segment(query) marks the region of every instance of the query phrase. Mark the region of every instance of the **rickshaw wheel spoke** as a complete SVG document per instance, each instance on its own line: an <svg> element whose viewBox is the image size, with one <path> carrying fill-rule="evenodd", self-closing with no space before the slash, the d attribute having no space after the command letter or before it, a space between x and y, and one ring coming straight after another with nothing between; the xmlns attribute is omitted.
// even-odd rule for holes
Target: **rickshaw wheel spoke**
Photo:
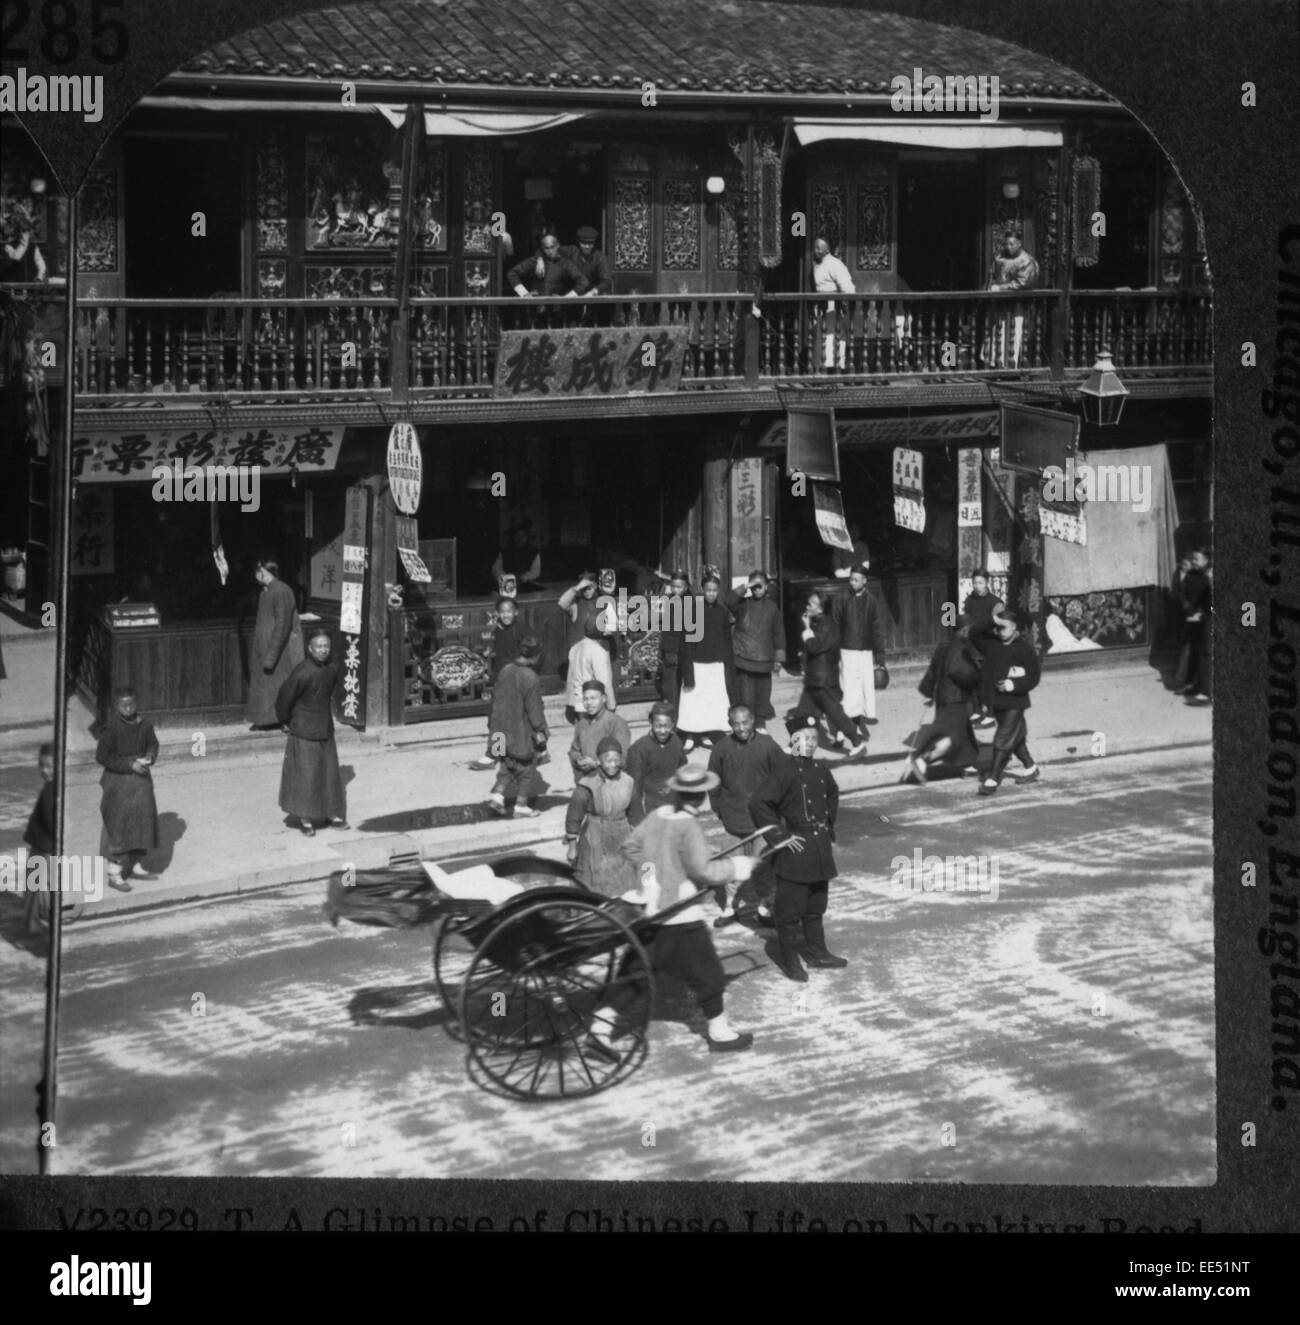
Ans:
<svg viewBox="0 0 1300 1325"><path fill-rule="evenodd" d="M636 1070L645 1055L653 986L645 951L633 930L593 900L549 900L515 910L490 929L477 949L460 987L459 1018L470 1062L498 1088L521 1099L578 1098L607 1088ZM618 1063L587 1052L594 1013L612 1003L620 1003L610 1028L625 1024L629 1048L616 1047Z"/></svg>

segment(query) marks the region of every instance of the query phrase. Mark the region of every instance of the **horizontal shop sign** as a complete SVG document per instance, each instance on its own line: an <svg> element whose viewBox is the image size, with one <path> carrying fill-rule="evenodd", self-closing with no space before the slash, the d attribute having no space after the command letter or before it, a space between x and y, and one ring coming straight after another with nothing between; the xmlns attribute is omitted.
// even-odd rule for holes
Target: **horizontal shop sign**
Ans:
<svg viewBox="0 0 1300 1325"><path fill-rule="evenodd" d="M502 332L493 391L495 398L546 398L591 397L674 392L679 388L689 328L682 325L669 327L543 329Z"/></svg>
<svg viewBox="0 0 1300 1325"><path fill-rule="evenodd" d="M999 430L999 416L997 411L990 410L924 417L900 417L848 420L838 413L836 417L836 438L840 448L873 445L914 445L929 441L949 443L995 438ZM760 449L785 447L787 442L787 422L783 419L772 424L760 443Z"/></svg>
<svg viewBox="0 0 1300 1325"><path fill-rule="evenodd" d="M73 478L84 483L149 481L158 465L172 471L179 460L183 471L211 466L254 468L263 474L329 472L336 467L345 429L341 427L294 426L273 428L205 429L141 429L135 432L83 433L73 437Z"/></svg>

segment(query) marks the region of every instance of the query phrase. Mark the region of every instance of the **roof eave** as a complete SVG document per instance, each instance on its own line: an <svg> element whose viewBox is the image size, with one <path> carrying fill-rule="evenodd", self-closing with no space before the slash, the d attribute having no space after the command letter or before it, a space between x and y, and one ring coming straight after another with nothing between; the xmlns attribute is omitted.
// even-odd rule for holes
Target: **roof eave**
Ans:
<svg viewBox="0 0 1300 1325"><path fill-rule="evenodd" d="M364 79L342 75L331 79L282 75L184 72L169 75L150 93L153 99L224 92L247 98L296 99L339 105L339 89L345 81L353 86L357 102L440 102L454 99L475 105L528 103L548 105L561 101L571 108L580 104L636 112L642 111L641 89L559 85L554 86ZM758 105L779 109L816 108L822 115L835 108L861 112L890 107L891 93L757 91L679 90L656 88L656 108L718 109L720 104L737 110ZM1002 92L998 102L1008 110L1094 113L1098 111L1123 112L1121 103L1106 97L1053 97ZM329 88L329 98L321 96Z"/></svg>

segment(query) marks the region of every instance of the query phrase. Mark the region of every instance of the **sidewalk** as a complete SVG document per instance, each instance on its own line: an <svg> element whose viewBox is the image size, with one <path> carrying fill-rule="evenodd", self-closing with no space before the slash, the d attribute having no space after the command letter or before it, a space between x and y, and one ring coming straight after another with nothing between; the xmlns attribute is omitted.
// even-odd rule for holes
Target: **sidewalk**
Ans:
<svg viewBox="0 0 1300 1325"><path fill-rule="evenodd" d="M284 741L278 733L252 735L243 727L204 729L205 754L194 754L191 730L163 729L155 782L162 844L145 863L160 878L136 882L130 895L107 890L101 902L85 904L88 917L323 878L347 862L361 869L385 866L394 854L417 853L428 860L551 843L562 837L564 813L572 783L566 752L570 741L561 695L546 703L552 760L541 770L551 784L538 819L504 821L484 806L494 775L467 767L483 750L487 724L481 716L366 734L341 727L337 740L348 799L350 830L321 829L313 839L288 826L277 804ZM1159 675L1144 659L1088 655L1049 663L1029 713L1030 745L1050 780L1052 763L1094 757L1094 732L1104 735L1106 755L1182 746L1201 748L1192 758L1209 758L1211 709L1189 707L1162 688ZM823 750L843 793L896 787L906 742L925 714L916 686L923 667L892 670L890 688L878 696L879 724L873 727L869 754L851 763ZM76 699L69 713L67 854L95 854L99 847L99 767L94 763L89 710ZM5 655L11 679L4 684L0 724L8 764L15 762L17 749L49 738L50 724L9 701L13 696L52 691L51 660L37 668L38 645L5 632ZM797 703L800 681L782 676L772 689L778 715ZM623 707L635 739L647 729L648 703ZM770 729L785 744L779 718Z"/></svg>

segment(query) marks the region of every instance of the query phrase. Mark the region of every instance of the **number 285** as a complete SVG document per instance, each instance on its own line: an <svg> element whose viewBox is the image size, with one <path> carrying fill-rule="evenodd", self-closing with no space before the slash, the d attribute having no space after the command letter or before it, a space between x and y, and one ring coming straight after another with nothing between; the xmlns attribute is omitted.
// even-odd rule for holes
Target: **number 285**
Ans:
<svg viewBox="0 0 1300 1325"><path fill-rule="evenodd" d="M39 7L40 54L49 64L66 65L77 59L81 45L77 30L77 6L70 0L45 0ZM123 9L125 0L90 0L91 52L100 63L115 64L124 58L129 49L128 28L118 19L105 16L105 11ZM13 44L15 39L23 35L32 14L32 5L26 0L6 0L3 7L3 27L0 33L0 60L21 61L28 58L28 47Z"/></svg>

